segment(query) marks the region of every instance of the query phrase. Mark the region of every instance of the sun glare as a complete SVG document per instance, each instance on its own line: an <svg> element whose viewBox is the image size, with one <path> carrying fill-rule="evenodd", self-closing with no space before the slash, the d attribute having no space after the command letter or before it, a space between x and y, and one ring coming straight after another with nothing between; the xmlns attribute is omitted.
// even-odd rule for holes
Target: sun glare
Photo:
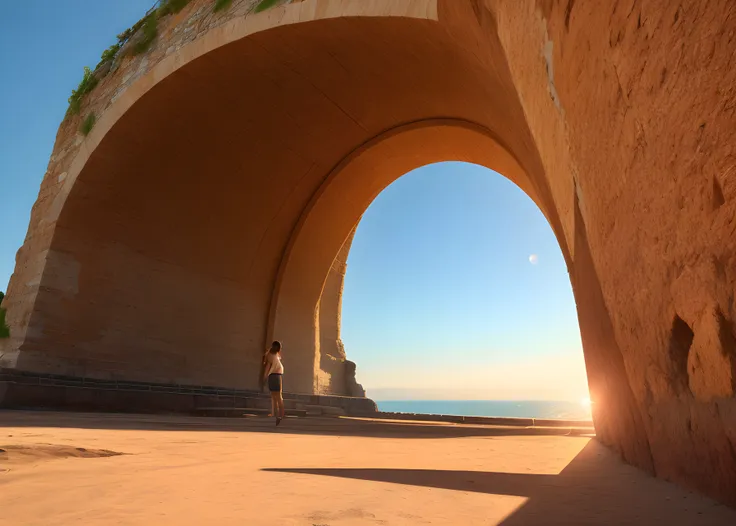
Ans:
<svg viewBox="0 0 736 526"><path fill-rule="evenodd" d="M583 407L590 408L592 403L589 397L585 397L581 399L580 402Z"/></svg>

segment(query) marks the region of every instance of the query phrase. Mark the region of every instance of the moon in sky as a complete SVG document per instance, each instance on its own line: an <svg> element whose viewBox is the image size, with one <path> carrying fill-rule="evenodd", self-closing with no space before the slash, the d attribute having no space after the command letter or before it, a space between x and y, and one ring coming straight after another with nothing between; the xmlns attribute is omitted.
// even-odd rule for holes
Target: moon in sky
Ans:
<svg viewBox="0 0 736 526"><path fill-rule="evenodd" d="M529 261L532 265L536 265L538 262L538 255L536 254L531 254L528 259L529 259Z"/></svg>

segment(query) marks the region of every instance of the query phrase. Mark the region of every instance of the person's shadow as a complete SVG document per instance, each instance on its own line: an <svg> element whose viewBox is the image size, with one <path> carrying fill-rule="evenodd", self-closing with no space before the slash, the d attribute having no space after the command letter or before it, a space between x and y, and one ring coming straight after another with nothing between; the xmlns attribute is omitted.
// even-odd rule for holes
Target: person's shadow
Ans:
<svg viewBox="0 0 736 526"><path fill-rule="evenodd" d="M613 454L595 440L591 440L569 465L558 475L465 471L407 469L294 468L288 469L265 469L264 471L281 472L349 478L396 484L411 485L470 492L528 497L527 502L501 523L505 526L594 525L710 525L717 526L736 525L736 511L663 481L652 478L632 467L624 464Z"/></svg>

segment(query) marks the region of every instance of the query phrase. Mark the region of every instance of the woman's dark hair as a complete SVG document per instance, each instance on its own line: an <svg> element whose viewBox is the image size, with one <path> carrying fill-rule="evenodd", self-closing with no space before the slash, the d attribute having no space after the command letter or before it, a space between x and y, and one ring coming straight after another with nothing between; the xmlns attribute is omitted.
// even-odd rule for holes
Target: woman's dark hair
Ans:
<svg viewBox="0 0 736 526"><path fill-rule="evenodd" d="M282 345L280 341L276 340L272 342L270 350L271 353L276 353L281 351L282 347Z"/></svg>

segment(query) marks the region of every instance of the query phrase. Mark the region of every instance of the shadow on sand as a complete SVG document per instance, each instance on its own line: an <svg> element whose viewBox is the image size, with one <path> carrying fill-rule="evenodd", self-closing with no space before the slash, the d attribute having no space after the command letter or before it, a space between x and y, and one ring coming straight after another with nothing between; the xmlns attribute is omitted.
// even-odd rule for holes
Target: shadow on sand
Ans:
<svg viewBox="0 0 736 526"><path fill-rule="evenodd" d="M649 477L643 477L641 472L630 466L624 465L616 456L595 440L591 440L560 474L537 474L441 470L318 468L268 469L263 471L315 476L328 476L469 492L527 497L527 502L502 522L503 526L530 526L608 524L625 525L703 525L722 526L736 524L736 511L688 492L669 483Z"/></svg>
<svg viewBox="0 0 736 526"><path fill-rule="evenodd" d="M324 476L439 489L443 490L526 497L526 502L501 523L505 526L535 526L616 524L681 526L688 525L736 526L736 511L662 481L644 475L633 467L623 464L617 456L592 439L559 474L515 473L451 470L293 467L288 469L263 469L267 472L288 473L295 477L303 477L306 485L313 476ZM277 429L272 418L201 418L180 416L49 412L0 410L0 428L68 428L125 430L214 431L420 439L475 437L551 434L566 436L570 429L504 428L447 424L328 418L289 418Z"/></svg>

